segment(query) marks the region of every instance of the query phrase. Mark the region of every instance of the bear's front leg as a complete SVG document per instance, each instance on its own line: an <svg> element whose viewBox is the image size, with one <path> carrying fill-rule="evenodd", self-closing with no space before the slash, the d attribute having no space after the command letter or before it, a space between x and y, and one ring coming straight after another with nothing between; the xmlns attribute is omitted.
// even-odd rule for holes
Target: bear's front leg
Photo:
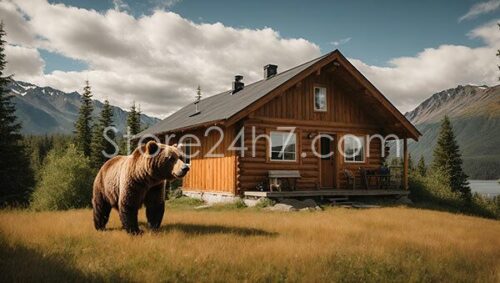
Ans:
<svg viewBox="0 0 500 283"><path fill-rule="evenodd" d="M148 224L151 229L157 229L160 227L164 213L165 205L165 183L161 184L151 188L148 192L145 197L144 203L146 207L146 213Z"/></svg>
<svg viewBox="0 0 500 283"><path fill-rule="evenodd" d="M143 232L139 229L138 222L138 212L144 197L144 191L133 186L124 187L120 192L119 203L118 210L119 208L120 219L123 227L128 233L133 234L140 234Z"/></svg>
<svg viewBox="0 0 500 283"><path fill-rule="evenodd" d="M107 223L108 222L110 213L112 208L108 201L103 195L101 192L94 190L94 194L92 202L93 206L93 215L94 225L96 230L104 230Z"/></svg>
<svg viewBox="0 0 500 283"><path fill-rule="evenodd" d="M138 207L135 207L127 205L121 205L119 208L120 219L123 227L127 232L128 233L136 235L141 234L144 232L139 229L138 222Z"/></svg>

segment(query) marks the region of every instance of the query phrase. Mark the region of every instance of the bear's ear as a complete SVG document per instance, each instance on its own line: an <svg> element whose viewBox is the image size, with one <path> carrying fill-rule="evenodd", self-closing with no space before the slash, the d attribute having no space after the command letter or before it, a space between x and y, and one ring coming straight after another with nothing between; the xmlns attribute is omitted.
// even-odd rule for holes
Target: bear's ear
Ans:
<svg viewBox="0 0 500 283"><path fill-rule="evenodd" d="M176 147L177 147L177 143L176 143L171 146Z"/></svg>
<svg viewBox="0 0 500 283"><path fill-rule="evenodd" d="M155 141L151 140L153 141L149 141L146 145L146 152L148 155L152 155L156 154L159 148L158 144Z"/></svg>

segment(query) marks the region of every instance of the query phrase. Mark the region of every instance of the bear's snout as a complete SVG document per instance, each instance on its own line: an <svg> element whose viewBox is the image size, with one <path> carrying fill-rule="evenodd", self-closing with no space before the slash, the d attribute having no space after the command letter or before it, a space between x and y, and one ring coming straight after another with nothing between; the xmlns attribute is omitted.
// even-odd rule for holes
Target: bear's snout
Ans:
<svg viewBox="0 0 500 283"><path fill-rule="evenodd" d="M174 172L173 170L173 175L177 178L182 178L187 174L190 169L190 165L188 164L179 162L175 167Z"/></svg>

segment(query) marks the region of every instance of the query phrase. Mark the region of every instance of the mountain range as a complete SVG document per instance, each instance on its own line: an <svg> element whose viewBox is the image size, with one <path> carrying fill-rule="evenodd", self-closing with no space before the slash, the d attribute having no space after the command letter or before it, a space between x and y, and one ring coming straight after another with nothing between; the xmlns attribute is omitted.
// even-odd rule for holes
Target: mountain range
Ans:
<svg viewBox="0 0 500 283"><path fill-rule="evenodd" d="M449 117L463 157L465 172L473 179L500 179L500 85L491 87L467 85L445 90L434 94L410 112L404 114L419 130L423 135L418 142L410 142L409 147L414 163L423 155L428 164L432 161L432 155L438 135L441 121L445 115Z"/></svg>
<svg viewBox="0 0 500 283"><path fill-rule="evenodd" d="M69 134L73 132L75 120L77 119L78 114L81 103L81 95L77 92L72 92L68 93L49 87L42 87L29 83L21 81L13 81L9 84L8 88L14 97L13 101L16 105L16 115L22 123L22 133L38 135L43 134L53 134L58 133ZM126 119L129 112L112 105L114 124L122 134L126 126ZM141 122L143 126L150 126L161 120L141 113ZM93 116L97 118L102 110L104 104L97 100L93 100L94 111Z"/></svg>

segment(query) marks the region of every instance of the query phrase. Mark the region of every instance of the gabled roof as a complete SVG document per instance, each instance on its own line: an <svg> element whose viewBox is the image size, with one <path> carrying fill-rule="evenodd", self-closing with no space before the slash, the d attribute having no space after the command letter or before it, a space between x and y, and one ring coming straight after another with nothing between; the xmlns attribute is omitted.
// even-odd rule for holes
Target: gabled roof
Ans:
<svg viewBox="0 0 500 283"><path fill-rule="evenodd" d="M153 126L140 133L139 136L146 134L159 134L192 127L198 125L225 120L231 117L279 86L328 55L328 54L278 74L268 79L261 80L245 86L242 90L233 95L231 90L226 91L206 98L201 100L198 105L200 113L195 116L196 108L193 102L189 104L179 110Z"/></svg>
<svg viewBox="0 0 500 283"><path fill-rule="evenodd" d="M390 108L390 112L396 115L399 121L412 133L412 137L416 139L421 135L415 127L360 73L352 66L338 50L329 53L269 78L248 85L233 95L231 90L223 92L201 100L198 106L200 111L196 114L196 107L193 102L187 105L158 123L138 134L137 137L149 134L158 135L213 124L221 124L238 118L239 114L243 114L243 110L247 110L255 106L257 102L281 86L290 81L301 79L315 70L320 68L336 59L340 59L355 70L360 77L357 79L365 80L375 91L378 99L383 100L383 105Z"/></svg>

